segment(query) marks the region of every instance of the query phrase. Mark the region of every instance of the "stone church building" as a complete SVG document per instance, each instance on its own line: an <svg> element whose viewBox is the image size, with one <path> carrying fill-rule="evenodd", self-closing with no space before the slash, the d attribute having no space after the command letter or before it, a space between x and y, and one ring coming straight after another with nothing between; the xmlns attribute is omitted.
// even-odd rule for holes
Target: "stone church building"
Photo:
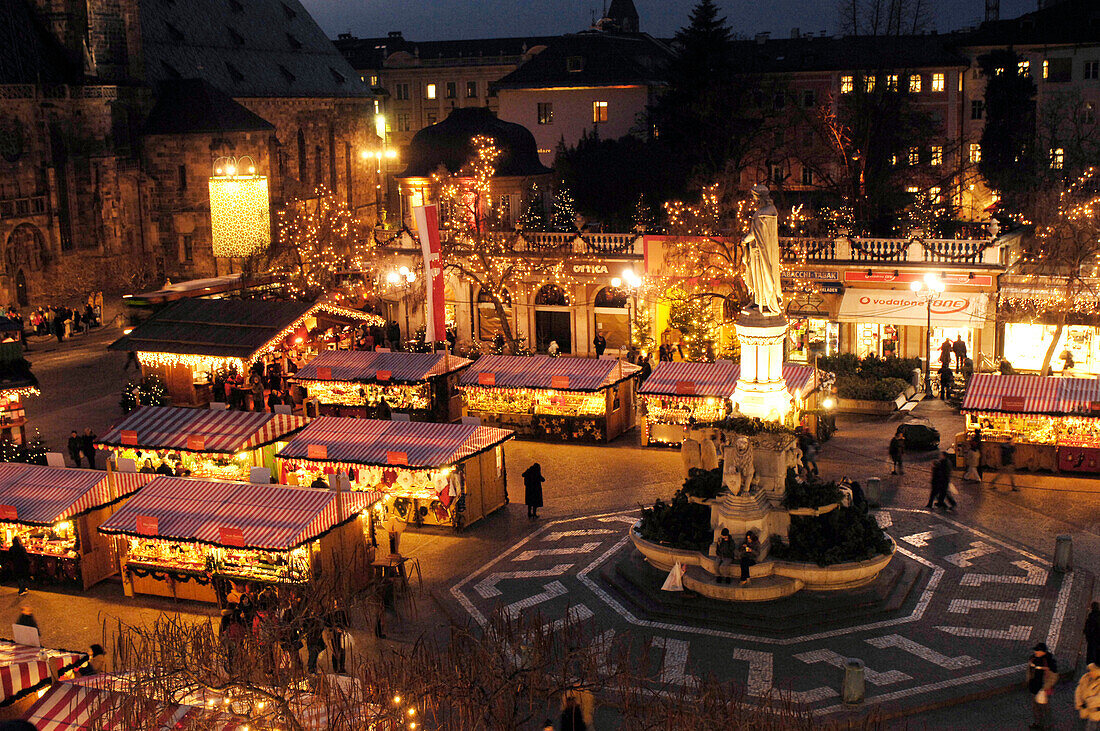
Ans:
<svg viewBox="0 0 1100 731"><path fill-rule="evenodd" d="M91 291L125 292L165 281L226 274L234 262L212 256L208 182L216 157L250 155L259 173L269 177L272 212L294 197L309 197L322 184L368 221L377 216L375 169L360 156L380 147L373 120L377 108L369 90L297 0L4 0L0 5L0 305L31 306L78 301Z"/></svg>

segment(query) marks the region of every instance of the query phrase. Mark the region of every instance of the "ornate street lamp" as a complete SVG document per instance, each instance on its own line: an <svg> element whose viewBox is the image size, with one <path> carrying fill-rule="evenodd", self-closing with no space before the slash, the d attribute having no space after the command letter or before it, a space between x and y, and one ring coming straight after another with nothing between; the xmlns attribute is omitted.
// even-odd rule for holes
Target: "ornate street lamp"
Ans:
<svg viewBox="0 0 1100 731"><path fill-rule="evenodd" d="M913 292L922 297L926 304L927 319L926 326L926 357L924 378L925 382L925 393L929 398L932 394L932 390L930 377L931 329L931 305L945 290L945 285L936 274L931 272L926 274L923 281L913 281L910 286Z"/></svg>

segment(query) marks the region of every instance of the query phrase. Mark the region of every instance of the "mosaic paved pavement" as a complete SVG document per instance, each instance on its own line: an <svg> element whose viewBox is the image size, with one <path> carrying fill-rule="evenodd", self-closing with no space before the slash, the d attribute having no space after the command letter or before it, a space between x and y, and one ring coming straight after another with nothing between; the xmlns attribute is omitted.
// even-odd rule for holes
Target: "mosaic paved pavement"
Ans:
<svg viewBox="0 0 1100 731"><path fill-rule="evenodd" d="M1003 539L968 527L945 514L894 507L877 512L877 520L897 542L896 569L904 568L911 578L905 601L889 609L869 609L855 618L816 626L812 618L802 622L796 632L776 633L751 629L724 615L727 605L711 604L681 620L675 612L646 613L617 590L613 577L617 564L640 564L625 532L637 517L634 511L553 522L514 545L452 587L451 596L479 623L497 609L511 613L538 612L550 622L568 612L582 619L594 619L606 637L648 643L653 680L689 684L706 675L745 683L751 695L778 694L808 705L815 713L830 714L842 709L839 694L845 657L864 660L868 704L877 703L892 714L943 703L1019 683L1030 645L1044 640L1067 665L1077 653L1082 611L1091 590L1092 576L1080 570L1065 575L1048 571L1051 562ZM663 578L649 567L642 567L656 584Z"/></svg>

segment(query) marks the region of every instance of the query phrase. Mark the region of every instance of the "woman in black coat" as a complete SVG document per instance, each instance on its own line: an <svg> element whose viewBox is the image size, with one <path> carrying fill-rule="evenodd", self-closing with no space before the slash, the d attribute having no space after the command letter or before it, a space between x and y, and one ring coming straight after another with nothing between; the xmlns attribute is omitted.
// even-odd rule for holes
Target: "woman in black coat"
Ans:
<svg viewBox="0 0 1100 731"><path fill-rule="evenodd" d="M528 518L537 518L537 509L543 506L542 484L545 480L541 472L541 465L536 461L522 473L524 479L525 489L525 502L528 507Z"/></svg>
<svg viewBox="0 0 1100 731"><path fill-rule="evenodd" d="M28 587L30 576L30 558L19 537L15 536L12 540L11 546L8 552L8 557L9 567L18 585L20 595L24 594L28 591Z"/></svg>

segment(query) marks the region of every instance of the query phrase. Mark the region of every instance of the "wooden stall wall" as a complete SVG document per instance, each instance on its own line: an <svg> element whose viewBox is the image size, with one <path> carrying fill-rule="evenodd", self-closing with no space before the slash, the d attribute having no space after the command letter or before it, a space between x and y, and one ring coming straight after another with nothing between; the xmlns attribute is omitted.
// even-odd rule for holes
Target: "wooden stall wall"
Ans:
<svg viewBox="0 0 1100 731"><path fill-rule="evenodd" d="M158 375L164 382L173 405L196 406L199 402L194 386L194 376L190 367L180 364L167 365L163 364L156 365L142 365L143 376Z"/></svg>
<svg viewBox="0 0 1100 731"><path fill-rule="evenodd" d="M125 501L90 511L76 520L74 528L79 531L81 571L84 589L87 590L97 583L117 573L119 569L118 558L115 552L113 539L97 531L98 527L111 517Z"/></svg>

